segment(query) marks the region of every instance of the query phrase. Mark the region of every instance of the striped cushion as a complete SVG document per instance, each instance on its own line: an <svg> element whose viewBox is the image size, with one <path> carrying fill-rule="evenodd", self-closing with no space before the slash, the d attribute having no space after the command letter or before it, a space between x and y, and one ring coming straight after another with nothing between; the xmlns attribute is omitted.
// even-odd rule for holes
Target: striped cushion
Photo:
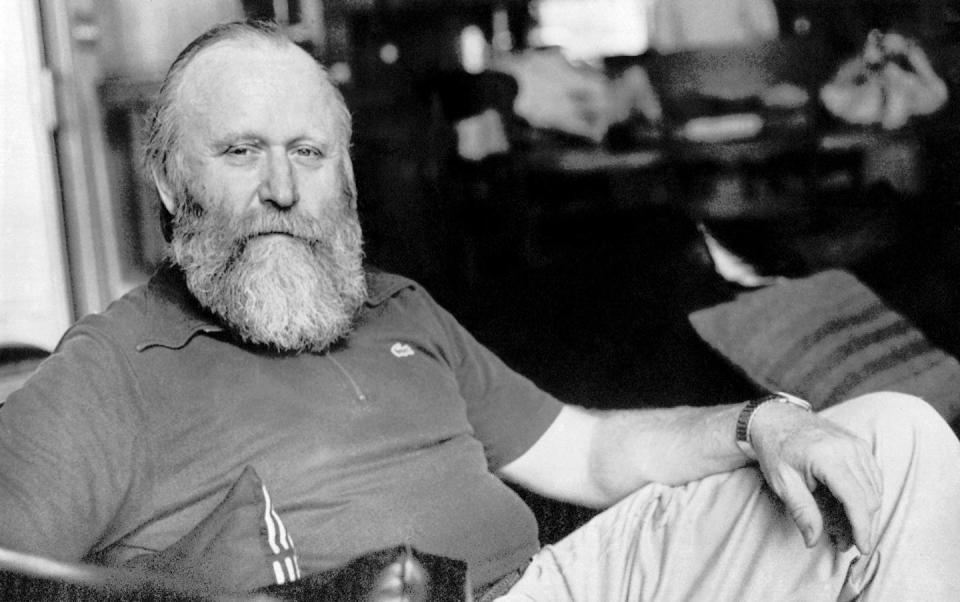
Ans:
<svg viewBox="0 0 960 602"><path fill-rule="evenodd" d="M947 407L951 417L960 412L960 365L955 358L934 347L920 331L845 270L828 270L806 278L783 281L771 286L739 295L735 300L695 312L688 317L701 337L762 387L786 391L807 399L816 407L824 407L857 395L880 390L897 391L922 396L942 411Z"/></svg>

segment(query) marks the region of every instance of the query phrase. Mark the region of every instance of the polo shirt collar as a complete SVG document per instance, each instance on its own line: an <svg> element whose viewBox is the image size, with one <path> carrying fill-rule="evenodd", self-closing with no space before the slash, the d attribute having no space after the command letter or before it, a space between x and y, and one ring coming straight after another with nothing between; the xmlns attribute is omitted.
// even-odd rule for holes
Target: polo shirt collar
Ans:
<svg viewBox="0 0 960 602"><path fill-rule="evenodd" d="M368 307L375 307L382 304L389 299L401 291L408 288L415 288L416 282L402 276L381 271L377 268L373 267L367 267L365 272L367 281L368 295L365 305Z"/></svg>
<svg viewBox="0 0 960 602"><path fill-rule="evenodd" d="M199 303L188 291L183 274L179 267L165 263L157 271L147 284L146 299L146 308L147 322L144 326L144 333L137 345L137 351L143 351L155 345L175 349L183 347L195 336L200 333L213 334L227 331L214 315L202 307Z"/></svg>

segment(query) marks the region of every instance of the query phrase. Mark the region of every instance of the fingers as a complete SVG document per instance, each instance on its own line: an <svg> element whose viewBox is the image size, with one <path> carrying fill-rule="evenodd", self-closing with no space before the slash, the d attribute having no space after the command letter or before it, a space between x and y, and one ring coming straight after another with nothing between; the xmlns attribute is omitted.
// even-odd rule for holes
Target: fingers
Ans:
<svg viewBox="0 0 960 602"><path fill-rule="evenodd" d="M784 466L784 472L767 476L767 482L786 507L786 511L791 517L799 529L807 547L813 547L819 542L823 531L823 517L811 492L801 475L788 467Z"/></svg>
<svg viewBox="0 0 960 602"><path fill-rule="evenodd" d="M754 437L761 467L769 485L784 503L789 514L797 525L808 547L817 545L825 530L837 546L844 550L854 543L864 555L873 551L878 534L874 533L874 520L881 506L882 474L867 442L839 426L814 415L802 414L803 421L796 415L777 416L769 412L765 415L768 422L758 422ZM780 419L780 423L773 422L774 417Z"/></svg>
<svg viewBox="0 0 960 602"><path fill-rule="evenodd" d="M761 458L761 465L768 483L784 503L787 511L798 527L808 548L816 545L822 538L824 531L838 548L844 550L855 544L861 553L869 554L875 546L874 519L880 508L882 489L882 474L867 443L851 433L829 425L822 425L820 430L808 425L801 437L803 453L787 453L779 457Z"/></svg>
<svg viewBox="0 0 960 602"><path fill-rule="evenodd" d="M871 483L867 475L870 471L843 471L845 476L829 470L822 485L809 487L802 475L784 466L785 471L777 477L767 479L777 496L783 501L787 512L798 526L807 548L819 544L825 532L830 538L831 542L842 551L855 544L862 554L869 554L875 546L874 517L880 506L879 492Z"/></svg>
<svg viewBox="0 0 960 602"><path fill-rule="evenodd" d="M854 465L845 470L837 470L824 473L821 480L842 505L850 526L854 543L863 554L869 554L874 548L876 535L873 531L874 517L880 508L880 489L872 484L872 479L867 476L870 472Z"/></svg>
<svg viewBox="0 0 960 602"><path fill-rule="evenodd" d="M853 542L864 555L870 553L874 549L876 535L873 531L874 519L881 506L882 492L882 474L867 443L849 432L845 438L836 441L836 445L818 461L812 464L811 471L817 480L826 486L842 507L846 517L846 522L840 525L843 531L850 530L851 534L843 533L838 534L838 540L843 541L852 536Z"/></svg>
<svg viewBox="0 0 960 602"><path fill-rule="evenodd" d="M845 551L854 545L853 531L844 507L826 486L818 484L813 494L824 521L824 533L829 537L829 541L840 551Z"/></svg>

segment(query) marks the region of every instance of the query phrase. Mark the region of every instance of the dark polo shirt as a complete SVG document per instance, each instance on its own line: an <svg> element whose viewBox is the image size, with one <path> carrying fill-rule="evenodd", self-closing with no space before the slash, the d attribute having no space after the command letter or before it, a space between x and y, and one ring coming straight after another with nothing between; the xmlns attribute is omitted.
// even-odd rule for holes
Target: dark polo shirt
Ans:
<svg viewBox="0 0 960 602"><path fill-rule="evenodd" d="M491 472L520 456L543 434L559 412L560 403L508 368L466 332L415 283L393 275L374 273L368 277L371 294L354 332L344 344L329 352L283 355L239 344L199 307L185 291L179 272L165 267L149 283L116 301L104 313L85 317L68 331L57 350L0 411L0 544L72 561L93 555L116 562L173 544L212 511L247 465L255 467L296 545L303 573L335 567L360 554L405 542L426 552L467 561L474 586L491 581L523 564L539 548L535 519L524 503Z"/></svg>

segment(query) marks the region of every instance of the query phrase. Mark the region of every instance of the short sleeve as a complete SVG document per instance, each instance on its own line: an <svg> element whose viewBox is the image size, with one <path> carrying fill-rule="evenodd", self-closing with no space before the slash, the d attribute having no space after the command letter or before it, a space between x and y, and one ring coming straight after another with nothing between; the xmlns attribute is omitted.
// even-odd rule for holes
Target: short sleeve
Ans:
<svg viewBox="0 0 960 602"><path fill-rule="evenodd" d="M53 355L46 359L21 389L12 393L0 410L0 546L70 561L80 560L104 541L123 502L131 496L140 471L133 468L143 457L142 441L139 445L135 403L138 393L132 371L124 356L107 338L84 326L73 328Z"/></svg>
<svg viewBox="0 0 960 602"><path fill-rule="evenodd" d="M466 401L469 422L474 429L475 435L483 444L490 470L495 471L522 455L543 435L558 415L564 404L538 387L530 380L507 366L500 358L478 341L443 308L436 306L436 311L453 351L451 358L461 394Z"/></svg>

